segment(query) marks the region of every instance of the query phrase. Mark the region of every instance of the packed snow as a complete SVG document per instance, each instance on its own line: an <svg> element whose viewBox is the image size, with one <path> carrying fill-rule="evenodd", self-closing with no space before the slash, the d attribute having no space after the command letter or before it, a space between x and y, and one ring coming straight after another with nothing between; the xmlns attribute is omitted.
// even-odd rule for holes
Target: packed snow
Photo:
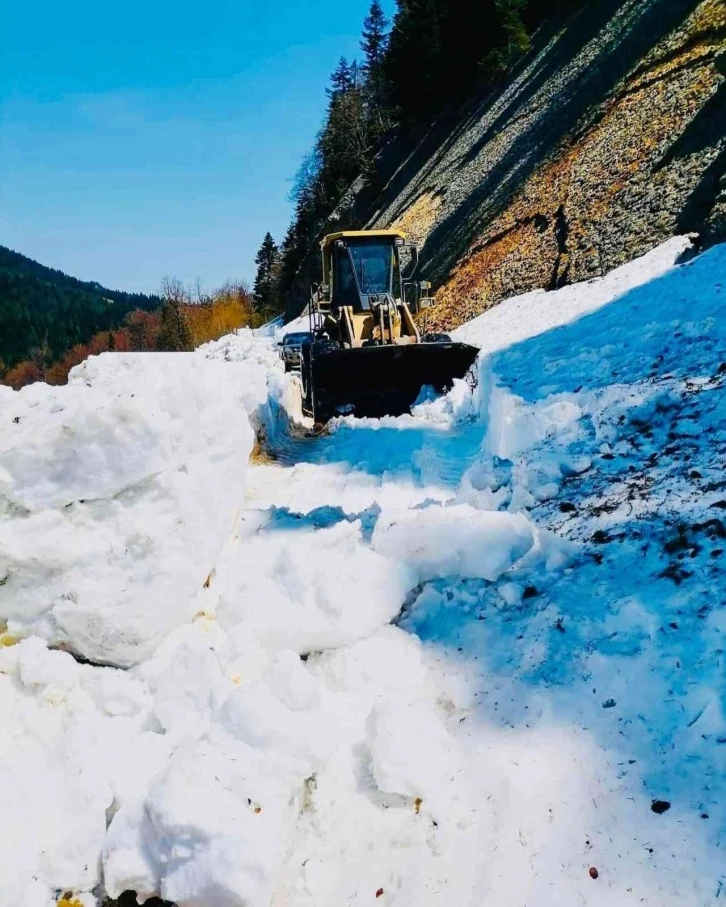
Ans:
<svg viewBox="0 0 726 907"><path fill-rule="evenodd" d="M285 375L277 355L278 327L232 335L190 354L103 354L74 369L67 387L0 388L0 805L0 906L5 907L90 907L128 891L187 907L331 907L350 903L434 907L453 904L542 907L708 907L726 897L725 519L726 245L689 260L690 239L677 238L601 280L508 300L455 332L481 348L476 387L461 381L442 399L424 392L411 415L377 420L337 417L321 435L301 415L297 377Z"/></svg>

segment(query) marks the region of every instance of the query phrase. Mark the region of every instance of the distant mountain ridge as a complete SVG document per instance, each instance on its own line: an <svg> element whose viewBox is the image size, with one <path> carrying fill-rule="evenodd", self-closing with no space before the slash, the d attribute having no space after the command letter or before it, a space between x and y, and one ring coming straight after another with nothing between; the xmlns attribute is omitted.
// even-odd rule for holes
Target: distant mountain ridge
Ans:
<svg viewBox="0 0 726 907"><path fill-rule="evenodd" d="M138 300L140 308L148 307L141 304L153 301L153 308L161 304L161 298L153 294L131 293L125 291L109 289L96 281L84 281L69 275L60 270L46 266L22 254L0 245L0 272L8 272L35 278L55 285L72 287L95 293L102 293L104 298L119 301Z"/></svg>
<svg viewBox="0 0 726 907"><path fill-rule="evenodd" d="M87 343L96 333L118 329L130 312L139 309L149 312L161 307L162 301L158 296L109 289L94 281L83 281L37 262L4 246L0 246L0 368L11 368L19 362L32 357L35 351L42 348L50 358L56 359L76 344Z"/></svg>

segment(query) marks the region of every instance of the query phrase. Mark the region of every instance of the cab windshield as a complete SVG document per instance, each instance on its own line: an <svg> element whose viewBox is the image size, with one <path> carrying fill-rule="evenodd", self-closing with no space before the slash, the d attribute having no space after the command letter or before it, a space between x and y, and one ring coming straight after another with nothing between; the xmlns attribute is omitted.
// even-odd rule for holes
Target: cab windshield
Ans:
<svg viewBox="0 0 726 907"><path fill-rule="evenodd" d="M364 244L350 244L349 250L359 288L362 294L386 294L392 292L392 279L394 259L394 249L390 243L366 243Z"/></svg>

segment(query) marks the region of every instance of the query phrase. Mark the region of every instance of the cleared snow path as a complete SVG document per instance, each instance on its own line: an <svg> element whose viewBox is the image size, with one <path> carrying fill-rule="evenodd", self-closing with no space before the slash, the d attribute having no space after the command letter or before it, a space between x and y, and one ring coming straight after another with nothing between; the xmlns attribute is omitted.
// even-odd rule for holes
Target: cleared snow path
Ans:
<svg viewBox="0 0 726 907"><path fill-rule="evenodd" d="M0 614L7 624L0 656L1 906L48 907L67 891L86 906L129 889L188 907L332 907L349 903L517 907L717 905L726 895L726 722L724 690L726 503L726 330L723 287L726 246L673 268L690 243L678 238L600 281L510 300L459 330L486 352L474 392L462 381L446 398L421 402L412 416L377 421L340 418L323 437L306 437L294 381L281 372L272 339L242 332L188 356L102 356L76 369L69 388L0 389ZM62 649L127 670L81 663ZM248 460L254 442L250 417L265 446Z"/></svg>

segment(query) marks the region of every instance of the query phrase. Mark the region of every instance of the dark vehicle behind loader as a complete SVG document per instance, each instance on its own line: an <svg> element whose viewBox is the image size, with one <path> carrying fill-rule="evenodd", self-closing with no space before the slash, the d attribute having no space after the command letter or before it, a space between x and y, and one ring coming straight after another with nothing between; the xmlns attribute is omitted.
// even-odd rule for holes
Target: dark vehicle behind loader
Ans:
<svg viewBox="0 0 726 907"><path fill-rule="evenodd" d="M280 357L284 364L286 372L300 368L302 346L312 340L311 334L307 332L292 332L284 335L283 339L278 344Z"/></svg>

